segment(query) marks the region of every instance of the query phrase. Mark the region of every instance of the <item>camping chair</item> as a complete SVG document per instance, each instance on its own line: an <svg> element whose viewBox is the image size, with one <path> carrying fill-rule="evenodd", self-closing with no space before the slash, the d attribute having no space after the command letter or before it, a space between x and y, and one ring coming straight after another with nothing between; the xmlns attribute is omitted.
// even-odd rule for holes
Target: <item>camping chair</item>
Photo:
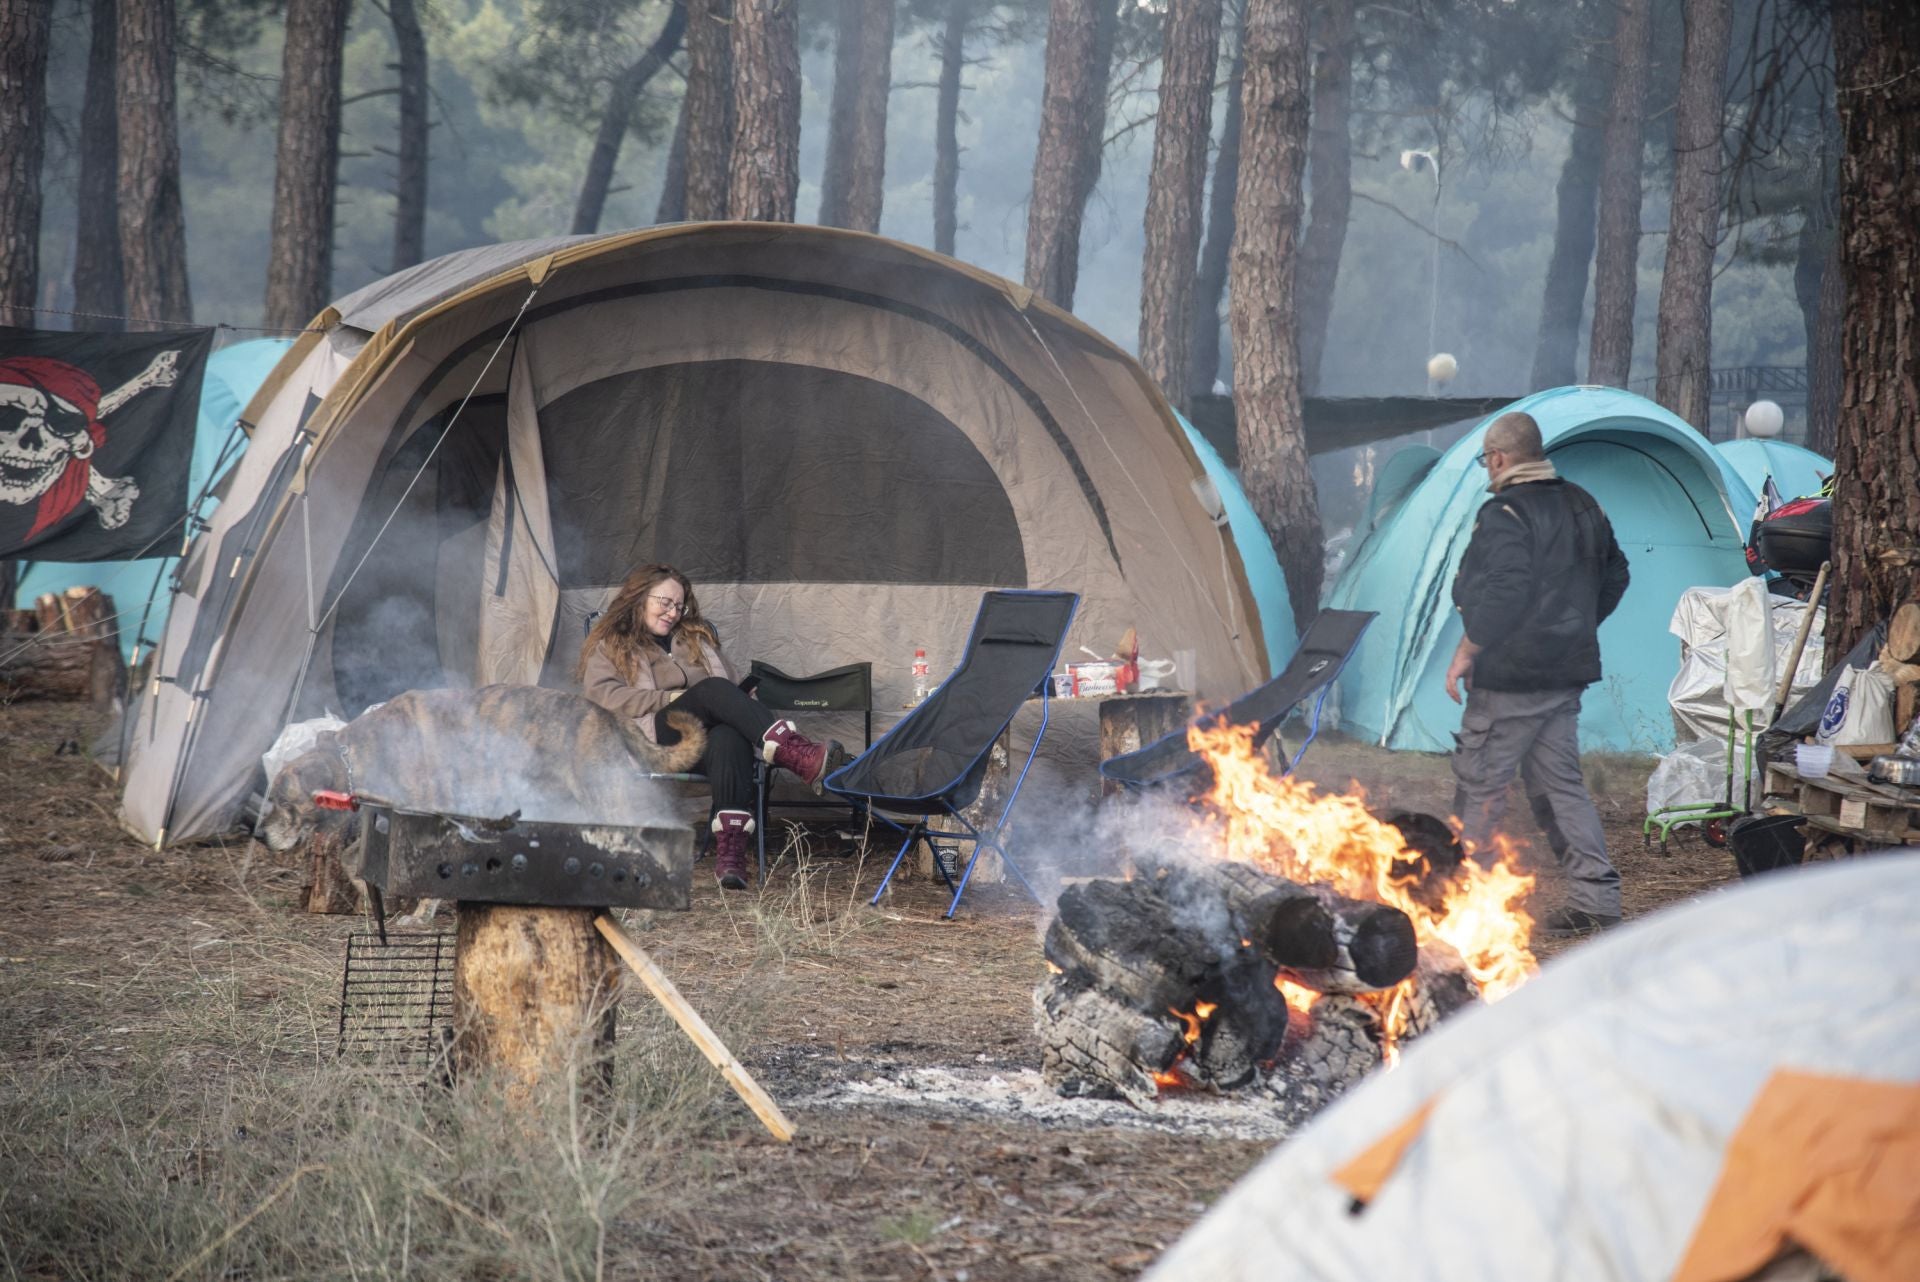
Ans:
<svg viewBox="0 0 1920 1282"><path fill-rule="evenodd" d="M1078 594L1056 591L1002 590L984 593L961 662L943 683L858 759L828 777L825 787L905 837L871 902L877 903L914 840L925 839L936 854L935 867L955 892L944 916L952 918L982 852L993 849L1031 895L1035 893L1005 849L1001 834L1047 728L1051 672L1078 604ZM1000 814L978 829L962 813L979 797L994 746L1026 700L1037 695L1042 699L1042 722ZM938 857L942 843L972 843L972 853L956 886ZM937 816L953 821L960 831L933 830L927 822Z"/></svg>
<svg viewBox="0 0 1920 1282"><path fill-rule="evenodd" d="M754 694L767 709L778 712L861 712L864 716L863 751L873 746L871 662L854 663L805 677L793 677L762 661L750 661L749 676ZM764 886L766 875L766 822L772 767L758 757L754 761L756 802L754 811L760 884ZM781 801L782 808L845 808L849 803L833 800L798 799Z"/></svg>
<svg viewBox="0 0 1920 1282"><path fill-rule="evenodd" d="M1315 693L1308 735L1286 764L1286 773L1291 773L1316 735L1326 697L1376 614L1369 611L1323 610L1316 616L1285 669L1272 680L1239 698L1222 710L1200 714L1192 724L1210 727L1229 724L1255 725L1253 746L1259 749L1296 707ZM1178 783L1193 784L1204 769L1204 762L1188 747L1187 728L1179 729L1135 751L1100 762L1101 776L1137 790Z"/></svg>

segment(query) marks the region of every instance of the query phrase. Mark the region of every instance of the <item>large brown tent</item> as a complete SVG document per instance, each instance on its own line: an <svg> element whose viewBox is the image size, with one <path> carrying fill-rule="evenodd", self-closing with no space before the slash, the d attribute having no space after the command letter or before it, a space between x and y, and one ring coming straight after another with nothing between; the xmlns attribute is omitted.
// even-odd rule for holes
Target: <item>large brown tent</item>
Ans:
<svg viewBox="0 0 1920 1282"><path fill-rule="evenodd" d="M715 223L464 250L377 282L323 312L247 408L253 437L215 518L183 562L169 624L138 702L124 774L123 822L155 843L217 833L238 818L265 751L284 724L330 711L348 716L407 687L567 680L587 621L632 564L660 558L687 571L731 655L801 672L872 660L881 709L902 703L913 648L925 645L937 667L953 662L984 588L1070 588L1084 597L1068 647L1106 652L1133 625L1148 655L1193 649L1201 693L1228 698L1265 678L1266 645L1238 557L1179 422L1133 359L1079 322L1016 285L923 250L864 234L797 225ZM1049 737L1053 759L1092 759L1092 709L1059 709Z"/></svg>

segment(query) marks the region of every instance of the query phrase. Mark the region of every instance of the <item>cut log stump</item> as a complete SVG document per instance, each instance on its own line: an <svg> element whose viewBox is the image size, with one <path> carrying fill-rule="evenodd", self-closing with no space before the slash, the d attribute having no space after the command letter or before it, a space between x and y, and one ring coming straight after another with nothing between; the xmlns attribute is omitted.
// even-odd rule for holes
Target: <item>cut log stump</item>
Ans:
<svg viewBox="0 0 1920 1282"><path fill-rule="evenodd" d="M362 886L349 873L343 863L348 833L342 827L322 825L306 842L308 862L307 881L302 898L308 913L340 915L364 911L365 898Z"/></svg>
<svg viewBox="0 0 1920 1282"><path fill-rule="evenodd" d="M595 927L595 909L512 906L461 902L457 910L452 1066L456 1076L490 1075L504 1081L510 1096L524 1099L553 1074L576 1068L592 1094L603 1096L611 1090L612 1050L620 978L617 955Z"/></svg>

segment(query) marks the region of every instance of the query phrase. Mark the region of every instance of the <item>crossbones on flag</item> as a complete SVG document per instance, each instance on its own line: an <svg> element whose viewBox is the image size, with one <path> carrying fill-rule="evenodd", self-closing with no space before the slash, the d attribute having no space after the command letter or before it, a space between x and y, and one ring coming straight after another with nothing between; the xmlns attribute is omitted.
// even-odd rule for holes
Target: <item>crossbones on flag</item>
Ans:
<svg viewBox="0 0 1920 1282"><path fill-rule="evenodd" d="M211 329L134 334L68 333L0 327L0 557L52 561L126 560L171 554L179 548L202 379L213 336Z"/></svg>

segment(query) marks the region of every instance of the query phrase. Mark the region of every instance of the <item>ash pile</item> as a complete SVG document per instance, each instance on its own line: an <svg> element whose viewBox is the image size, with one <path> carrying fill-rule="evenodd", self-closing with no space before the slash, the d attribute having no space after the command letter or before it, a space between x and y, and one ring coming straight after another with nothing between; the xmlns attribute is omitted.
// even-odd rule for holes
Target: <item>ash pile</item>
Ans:
<svg viewBox="0 0 1920 1282"><path fill-rule="evenodd" d="M1264 1089L1291 1113L1311 1113L1397 1054L1397 1046L1480 999L1479 987L1456 952L1397 906L1342 895L1322 884L1300 884L1246 863L1172 863L1140 869L1130 879L1090 880L1065 887L1043 943L1051 974L1035 989L1034 1006L1045 1080L1061 1095L1123 1098L1140 1106L1168 1091ZM1431 882L1422 898L1438 900L1448 869L1427 867Z"/></svg>

